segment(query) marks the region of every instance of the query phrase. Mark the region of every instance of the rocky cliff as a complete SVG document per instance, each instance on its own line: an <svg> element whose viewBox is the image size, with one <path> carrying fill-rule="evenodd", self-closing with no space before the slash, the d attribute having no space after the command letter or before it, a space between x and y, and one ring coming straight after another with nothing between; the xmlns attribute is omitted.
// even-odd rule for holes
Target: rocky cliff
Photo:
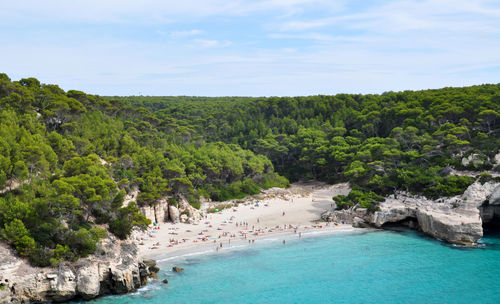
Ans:
<svg viewBox="0 0 500 304"><path fill-rule="evenodd" d="M24 260L17 257L16 253L5 244L0 243L0 303L61 302L79 298L88 300L104 294L117 294L129 292L138 288L147 282L148 277L153 276L156 269L151 261L142 261L139 255L137 245L111 237L104 240L97 251L97 254L73 263L62 263L56 268L36 268L31 266Z"/></svg>
<svg viewBox="0 0 500 304"><path fill-rule="evenodd" d="M355 226L360 227L368 225L380 228L392 223L402 224L414 229L420 230L427 235L455 244L466 245L474 245L483 235L483 224L500 220L500 183L491 182L481 183L477 181L467 188L463 195L435 200L430 200L424 197L411 195L407 193L399 192L386 198L379 206L380 210L371 214L364 209L354 208L347 210L325 212L322 217L326 220L341 221L351 223Z"/></svg>
<svg viewBox="0 0 500 304"><path fill-rule="evenodd" d="M203 218L202 212L191 206L185 198L181 197L176 205L169 204L168 197L164 197L159 200L152 206L144 206L140 208L140 211L144 216L152 221L152 223L161 223L169 221L176 222L192 223L198 221Z"/></svg>

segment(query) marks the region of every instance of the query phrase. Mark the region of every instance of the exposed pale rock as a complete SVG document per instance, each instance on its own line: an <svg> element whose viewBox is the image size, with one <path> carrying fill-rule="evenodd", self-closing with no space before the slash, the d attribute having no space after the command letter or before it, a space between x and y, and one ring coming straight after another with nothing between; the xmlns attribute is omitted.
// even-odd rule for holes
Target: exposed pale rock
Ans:
<svg viewBox="0 0 500 304"><path fill-rule="evenodd" d="M353 227L360 228L368 228L370 227L368 223L363 219L359 217L355 216L357 217L354 217L352 224Z"/></svg>
<svg viewBox="0 0 500 304"><path fill-rule="evenodd" d="M148 219L151 220L152 223L156 222L155 210L154 207L150 206L144 206L140 208L140 212Z"/></svg>
<svg viewBox="0 0 500 304"><path fill-rule="evenodd" d="M6 244L0 243L0 285L4 286L0 291L0 303L56 302L67 301L79 296L85 299L91 299L97 296L109 293L123 293L131 291L145 284L150 273L138 254L137 245L118 240L111 236L103 241L100 247L106 254L92 256L73 263L62 263L56 268L36 268L31 266L25 261L17 257Z"/></svg>
<svg viewBox="0 0 500 304"><path fill-rule="evenodd" d="M450 198L444 198L434 201L421 197L412 196L405 193L398 193L397 196L392 195L379 205L380 211L374 213L368 221L378 228L387 223L399 222L411 218L416 219L419 227L423 232L433 237L445 240L451 243L466 245L470 245L476 242L483 235L482 220L480 213L480 209L483 203L498 185L490 182L483 184L477 182L469 186L462 196L457 196Z"/></svg>
<svg viewBox="0 0 500 304"><path fill-rule="evenodd" d="M465 166L471 166L477 169L478 169L483 166L483 165L489 161L488 157L482 154L474 153L466 157L462 158L462 165Z"/></svg>
<svg viewBox="0 0 500 304"><path fill-rule="evenodd" d="M495 155L494 158L496 164L500 164L500 153L499 153Z"/></svg>
<svg viewBox="0 0 500 304"><path fill-rule="evenodd" d="M77 282L76 291L86 300L94 298L98 296L100 291L100 281L95 278L99 278L99 264L93 263L87 266L83 266L77 270Z"/></svg>
<svg viewBox="0 0 500 304"><path fill-rule="evenodd" d="M167 197L163 197L163 198L159 200L157 204L154 207L155 217L158 222L165 222L169 220L168 203L168 199Z"/></svg>
<svg viewBox="0 0 500 304"><path fill-rule="evenodd" d="M149 259L144 259L143 262L147 267L156 266L157 264L155 260Z"/></svg>
<svg viewBox="0 0 500 304"><path fill-rule="evenodd" d="M497 186L489 196L488 199L490 205L500 205L500 186Z"/></svg>
<svg viewBox="0 0 500 304"><path fill-rule="evenodd" d="M139 189L136 187L134 187L125 197L124 199L123 206L127 206L130 202L135 201L136 201L139 193Z"/></svg>
<svg viewBox="0 0 500 304"><path fill-rule="evenodd" d="M182 213L187 214L187 218L186 221L190 220L191 222L194 221L198 221L203 218L202 217L201 212L189 204L189 202L183 197L181 197L179 204L179 212Z"/></svg>
<svg viewBox="0 0 500 304"><path fill-rule="evenodd" d="M169 211L169 216L171 221L173 222L177 222L179 221L180 213L178 208L172 205L170 205L168 209Z"/></svg>

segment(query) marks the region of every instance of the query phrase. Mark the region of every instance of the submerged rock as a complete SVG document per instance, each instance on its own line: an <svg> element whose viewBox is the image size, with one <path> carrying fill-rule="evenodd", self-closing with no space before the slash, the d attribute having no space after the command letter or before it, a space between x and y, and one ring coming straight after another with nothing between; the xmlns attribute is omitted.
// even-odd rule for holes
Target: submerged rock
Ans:
<svg viewBox="0 0 500 304"><path fill-rule="evenodd" d="M172 268L172 271L177 272L183 272L184 270L184 268L175 266Z"/></svg>

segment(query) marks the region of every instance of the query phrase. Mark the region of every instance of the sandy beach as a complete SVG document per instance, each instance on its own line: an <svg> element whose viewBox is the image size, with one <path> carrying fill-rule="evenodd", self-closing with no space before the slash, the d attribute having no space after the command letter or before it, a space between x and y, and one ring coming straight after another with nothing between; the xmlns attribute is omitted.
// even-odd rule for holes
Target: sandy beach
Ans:
<svg viewBox="0 0 500 304"><path fill-rule="evenodd" d="M178 256L188 252L218 252L234 246L238 246L242 244L252 244L271 237L280 241L290 237L307 237L316 233L333 233L353 230L352 226L339 223L328 223L321 221L320 214L333 206L332 196L343 194L348 194L348 184L329 185L318 183L302 183L292 185L287 189L274 188L257 195L240 200L217 203L205 204L201 209L206 211L204 218L194 224L182 223L162 223L143 232L137 232L134 237L144 258L163 259L174 256ZM207 213L207 209L213 211L218 206L226 206L223 210ZM227 207L227 206L238 202L237 206Z"/></svg>

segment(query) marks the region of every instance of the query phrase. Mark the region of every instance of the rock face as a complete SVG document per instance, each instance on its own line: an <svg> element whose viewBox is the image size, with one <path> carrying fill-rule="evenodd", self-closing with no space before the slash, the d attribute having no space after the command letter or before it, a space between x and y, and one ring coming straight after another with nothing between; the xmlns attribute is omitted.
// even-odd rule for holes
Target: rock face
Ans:
<svg viewBox="0 0 500 304"><path fill-rule="evenodd" d="M473 168L478 169L482 167L484 165L489 162L488 156L484 155L475 153L473 154L472 154L467 157L462 158L462 165L466 167L468 166L472 166Z"/></svg>
<svg viewBox="0 0 500 304"><path fill-rule="evenodd" d="M156 223L154 222L160 223L165 222L169 220L169 210L168 199L167 197L163 197L153 206L144 206L140 208L140 212L147 218L151 220L152 223Z"/></svg>
<svg viewBox="0 0 500 304"><path fill-rule="evenodd" d="M433 237L441 239L454 244L469 245L473 244L483 236L482 219L480 211L481 207L484 203L500 184L488 182L484 184L476 182L465 191L463 195L434 201L421 197L413 196L403 193L398 193L389 197L379 205L380 211L366 217L365 220L375 226L380 227L388 223L394 223L412 220L418 224L418 228L424 233Z"/></svg>
<svg viewBox="0 0 500 304"><path fill-rule="evenodd" d="M7 245L0 243L0 287L0 303L62 302L76 298L91 299L104 294L116 294L129 292L136 289L145 284L151 273L138 254L136 245L110 237L103 242L98 250L103 253L80 260L74 263L61 263L57 268L36 268L31 266L25 261L19 258Z"/></svg>
<svg viewBox="0 0 500 304"><path fill-rule="evenodd" d="M180 217L181 222L187 222L192 223L198 221L202 219L202 216L199 210L198 210L189 204L189 203L185 198L181 198L180 202L179 203L179 210L180 214L182 214ZM184 217L182 216L185 215Z"/></svg>
<svg viewBox="0 0 500 304"><path fill-rule="evenodd" d="M171 205L168 207L169 211L169 216L171 221L175 223L179 221L180 217L180 213L177 207Z"/></svg>
<svg viewBox="0 0 500 304"><path fill-rule="evenodd" d="M481 214L481 217L484 223L491 223L500 219L500 186L497 186L492 192L489 196L487 196L485 200L479 209ZM498 227L498 222L497 225Z"/></svg>
<svg viewBox="0 0 500 304"><path fill-rule="evenodd" d="M454 244L471 245L483 236L483 224L488 223L500 225L500 183L488 182L482 184L477 181L468 187L463 195L435 200L430 200L424 197L414 196L407 193L398 192L386 198L379 206L379 211L370 214L366 209L355 206L346 210L327 210L321 216L324 221L341 222L362 228L368 225L380 228L390 224L400 224L419 230L428 235Z"/></svg>
<svg viewBox="0 0 500 304"><path fill-rule="evenodd" d="M163 197L153 206L145 206L140 208L141 212L144 216L152 221L152 223L161 223L166 221L192 223L198 221L202 218L201 212L189 204L187 200L183 197L180 198L178 206L169 205L168 201L168 197Z"/></svg>

